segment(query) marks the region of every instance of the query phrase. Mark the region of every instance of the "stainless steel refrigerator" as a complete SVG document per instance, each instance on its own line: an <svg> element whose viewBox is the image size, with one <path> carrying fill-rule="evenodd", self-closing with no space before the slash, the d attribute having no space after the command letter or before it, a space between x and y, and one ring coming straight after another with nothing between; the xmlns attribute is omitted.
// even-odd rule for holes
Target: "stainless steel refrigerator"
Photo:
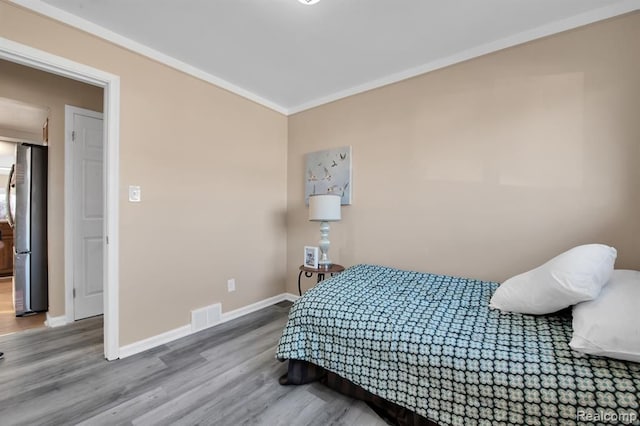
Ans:
<svg viewBox="0 0 640 426"><path fill-rule="evenodd" d="M17 317L36 312L46 311L48 307L47 234L47 148L43 146L23 144L16 144L16 163L12 166L7 187L7 220L14 230L14 308Z"/></svg>

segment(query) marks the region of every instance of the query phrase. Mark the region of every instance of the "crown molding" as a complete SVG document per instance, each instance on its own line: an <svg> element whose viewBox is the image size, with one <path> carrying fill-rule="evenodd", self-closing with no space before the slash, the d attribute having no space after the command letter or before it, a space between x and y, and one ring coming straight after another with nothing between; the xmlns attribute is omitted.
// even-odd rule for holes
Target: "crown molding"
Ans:
<svg viewBox="0 0 640 426"><path fill-rule="evenodd" d="M640 0L623 0L611 5L550 23L539 27L488 43L484 44L462 51L450 56L426 63L413 68L359 85L289 108L288 113L290 115L307 110L354 95L375 89L462 62L494 52L566 31L620 15L640 10Z"/></svg>
<svg viewBox="0 0 640 426"><path fill-rule="evenodd" d="M114 32L94 23L38 0L9 0L10 2L30 10L111 42L119 46L154 60L192 76L217 86L282 114L288 115L288 110L282 106L218 77L170 56Z"/></svg>
<svg viewBox="0 0 640 426"><path fill-rule="evenodd" d="M109 41L119 46L152 59L197 78L210 83L287 116L307 110L354 95L378 88L504 49L627 13L640 10L640 0L622 0L610 5L554 22L492 42L483 44L434 61L429 62L410 69L327 95L289 108L271 101L225 80L163 53L114 32L89 21L38 0L9 0L10 2Z"/></svg>

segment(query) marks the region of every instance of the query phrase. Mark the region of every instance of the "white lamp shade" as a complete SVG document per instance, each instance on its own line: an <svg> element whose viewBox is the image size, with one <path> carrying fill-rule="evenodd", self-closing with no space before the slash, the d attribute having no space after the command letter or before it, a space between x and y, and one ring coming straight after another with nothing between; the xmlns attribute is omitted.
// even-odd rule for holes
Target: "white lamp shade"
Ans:
<svg viewBox="0 0 640 426"><path fill-rule="evenodd" d="M313 195L309 197L309 221L339 221L341 218L341 196L328 194L326 195Z"/></svg>

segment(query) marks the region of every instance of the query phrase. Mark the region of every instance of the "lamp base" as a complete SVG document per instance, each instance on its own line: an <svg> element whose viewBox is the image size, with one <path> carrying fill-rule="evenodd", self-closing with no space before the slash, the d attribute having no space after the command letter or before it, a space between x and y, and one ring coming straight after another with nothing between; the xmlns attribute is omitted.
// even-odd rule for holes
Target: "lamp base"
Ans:
<svg viewBox="0 0 640 426"><path fill-rule="evenodd" d="M323 221L320 226L321 236L319 243L320 252L319 267L325 268L331 265L332 263L329 259L328 255L328 251L330 246L330 242L328 237L330 228L328 221Z"/></svg>
<svg viewBox="0 0 640 426"><path fill-rule="evenodd" d="M330 260L322 261L322 260L318 262L318 269L329 269L333 264Z"/></svg>

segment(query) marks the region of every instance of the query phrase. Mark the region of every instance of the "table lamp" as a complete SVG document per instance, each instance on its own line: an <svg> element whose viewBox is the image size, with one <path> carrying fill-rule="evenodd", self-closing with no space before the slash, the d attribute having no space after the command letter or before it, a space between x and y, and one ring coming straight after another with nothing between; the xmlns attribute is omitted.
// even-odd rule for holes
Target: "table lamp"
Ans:
<svg viewBox="0 0 640 426"><path fill-rule="evenodd" d="M309 198L309 221L321 222L320 226L321 238L319 242L319 246L321 253L320 259L318 263L319 267L328 268L333 263L329 260L328 253L330 242L328 237L330 228L329 221L339 221L341 218L341 198L339 195L327 194L325 195L311 195Z"/></svg>

